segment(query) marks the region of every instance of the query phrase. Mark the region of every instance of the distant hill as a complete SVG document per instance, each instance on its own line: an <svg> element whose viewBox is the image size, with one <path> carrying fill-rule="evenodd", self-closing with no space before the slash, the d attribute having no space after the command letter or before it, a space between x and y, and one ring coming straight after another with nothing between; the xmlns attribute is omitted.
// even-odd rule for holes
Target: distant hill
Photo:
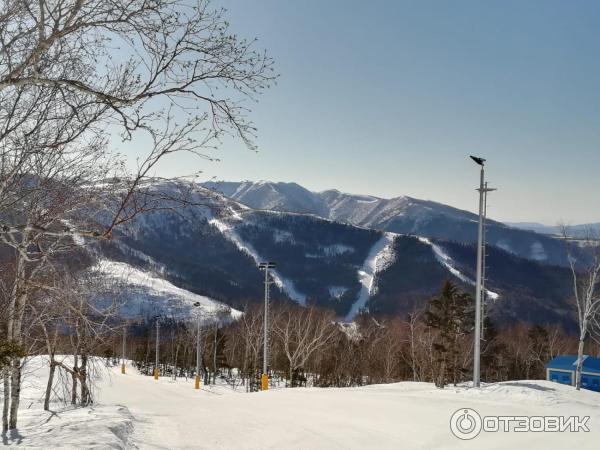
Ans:
<svg viewBox="0 0 600 450"><path fill-rule="evenodd" d="M507 223L507 225L520 229L533 231L537 233L549 235L561 235L561 227L557 225L553 226L550 226L532 222L516 222L514 223ZM590 232L595 233L600 233L600 223L588 223L590 224L569 225L568 228L569 235L576 238L585 238Z"/></svg>

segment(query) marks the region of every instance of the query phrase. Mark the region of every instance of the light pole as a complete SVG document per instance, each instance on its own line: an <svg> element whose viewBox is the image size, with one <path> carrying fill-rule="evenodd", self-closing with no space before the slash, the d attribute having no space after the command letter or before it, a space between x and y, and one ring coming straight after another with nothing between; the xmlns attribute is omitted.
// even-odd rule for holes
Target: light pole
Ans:
<svg viewBox="0 0 600 450"><path fill-rule="evenodd" d="M159 379L159 319L160 318L156 317L156 343L155 358L154 379L157 380Z"/></svg>
<svg viewBox="0 0 600 450"><path fill-rule="evenodd" d="M264 280L265 288L264 312L263 329L264 327L263 345L263 370L261 378L261 390L268 390L268 340L268 330L269 322L268 324L269 301L269 288L270 282L268 276L269 269L274 269L276 265L274 262L259 263L259 269L265 271L265 282Z"/></svg>
<svg viewBox="0 0 600 450"><path fill-rule="evenodd" d="M479 212L478 231L477 254L476 300L475 311L474 348L473 387L480 388L480 367L481 345L482 323L482 298L484 282L483 278L485 245L484 238L484 224L487 206L487 192L495 189L488 189L485 179L485 172L484 168L486 160L480 157L470 156L472 160L480 166L480 185L478 189L479 195Z"/></svg>
<svg viewBox="0 0 600 450"><path fill-rule="evenodd" d="M122 350L122 358L121 373L125 375L125 367L126 347L126 334L127 326L128 325L124 324L123 329Z"/></svg>
<svg viewBox="0 0 600 450"><path fill-rule="evenodd" d="M196 368L195 385L195 389L200 389L200 378L201 356L201 336L200 331L201 333L200 320L200 311L198 308L197 317L197 331L196 348ZM194 303L194 307L199 308L201 304L199 302Z"/></svg>

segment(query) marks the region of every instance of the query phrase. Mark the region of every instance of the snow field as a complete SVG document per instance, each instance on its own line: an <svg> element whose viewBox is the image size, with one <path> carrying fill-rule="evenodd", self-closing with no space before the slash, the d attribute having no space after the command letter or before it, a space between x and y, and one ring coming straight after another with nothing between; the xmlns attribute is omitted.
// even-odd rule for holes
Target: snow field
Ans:
<svg viewBox="0 0 600 450"><path fill-rule="evenodd" d="M157 381L139 374L129 365L126 375L120 375L118 367L101 371L98 386L100 390L94 408L74 409L53 404L54 414L42 412L40 401L47 369L42 368L28 371L19 438L6 443L27 448L239 449L480 449L562 449L566 448L597 449L600 438L600 394L588 391L577 392L573 388L544 381L517 381L486 385L477 390L462 386L440 390L428 383L405 382L356 388L311 388L275 389L265 392L245 393L243 388L236 391L224 385L193 390L193 380L161 378ZM570 415L589 416L589 433L520 433L514 432L482 433L472 441L461 441L450 432L450 416L461 408L472 408L481 415L526 416ZM42 357L33 360L39 365Z"/></svg>

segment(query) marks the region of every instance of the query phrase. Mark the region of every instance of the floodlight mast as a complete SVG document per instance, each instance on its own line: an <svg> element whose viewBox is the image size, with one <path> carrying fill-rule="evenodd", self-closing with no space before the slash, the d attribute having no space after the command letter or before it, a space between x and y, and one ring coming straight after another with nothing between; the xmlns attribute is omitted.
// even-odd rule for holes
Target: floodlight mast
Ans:
<svg viewBox="0 0 600 450"><path fill-rule="evenodd" d="M195 389L200 389L200 381L201 355L201 316L200 312L201 302L195 302L193 307L197 308L197 325L196 348L196 368L195 385Z"/></svg>
<svg viewBox="0 0 600 450"><path fill-rule="evenodd" d="M125 323L123 327L122 346L122 356L121 373L124 374L126 373L126 366L125 362L126 354L126 340L127 328L127 324Z"/></svg>
<svg viewBox="0 0 600 450"><path fill-rule="evenodd" d="M268 333L268 328L269 324L268 320L269 308L269 287L270 283L268 275L269 269L274 269L276 266L274 262L259 263L259 269L265 271L265 278L264 282L265 288L264 306L263 331L263 370L261 378L261 390L268 390Z"/></svg>
<svg viewBox="0 0 600 450"><path fill-rule="evenodd" d="M473 387L480 388L480 366L481 342L482 284L482 278L483 256L482 252L483 246L483 226L484 206L485 184L485 173L484 171L485 159L479 157L471 156L471 159L481 167L480 172L479 203L478 237L477 250L477 261L476 296L475 315L474 338L474 356L473 379Z"/></svg>
<svg viewBox="0 0 600 450"><path fill-rule="evenodd" d="M160 317L156 316L156 339L155 358L154 379L157 380L159 379L159 318Z"/></svg>

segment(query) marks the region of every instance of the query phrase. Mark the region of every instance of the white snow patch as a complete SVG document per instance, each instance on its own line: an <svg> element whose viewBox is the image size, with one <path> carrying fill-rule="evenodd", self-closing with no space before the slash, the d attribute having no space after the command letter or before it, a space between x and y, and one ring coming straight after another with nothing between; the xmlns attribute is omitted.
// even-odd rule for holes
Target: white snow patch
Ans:
<svg viewBox="0 0 600 450"><path fill-rule="evenodd" d="M367 257L358 273L361 286L358 296L356 300L345 317L345 321L352 321L361 309L365 307L371 294L375 292L374 279L377 272L385 269L393 260L392 242L397 234L386 232L372 247Z"/></svg>
<svg viewBox="0 0 600 450"><path fill-rule="evenodd" d="M432 242L428 239L423 237L417 237L421 242L426 244L430 246L434 252L437 260L448 270L457 278L464 282L472 285L476 285L476 282L471 279L463 274L452 265L453 261L451 257L446 253L442 249L442 248ZM499 298L499 294L486 289L487 296L493 300L497 300Z"/></svg>
<svg viewBox="0 0 600 450"><path fill-rule="evenodd" d="M323 248L323 251L325 255L330 256L341 255L347 253L352 253L356 250L352 247L347 245L341 244L335 244L333 245L327 246Z"/></svg>
<svg viewBox="0 0 600 450"><path fill-rule="evenodd" d="M509 253L514 254L516 254L514 252L508 243L504 240L499 240L501 241L496 242L495 246Z"/></svg>
<svg viewBox="0 0 600 450"><path fill-rule="evenodd" d="M340 299L348 289L344 286L331 286L328 288L329 294L332 298Z"/></svg>
<svg viewBox="0 0 600 450"><path fill-rule="evenodd" d="M545 251L544 247L542 243L538 241L532 243L530 248L531 252L530 251L531 259L538 261L544 261L548 259L548 257Z"/></svg>
<svg viewBox="0 0 600 450"><path fill-rule="evenodd" d="M242 313L215 300L178 287L152 273L143 271L125 263L106 260L101 260L93 269L125 284L126 288L126 301L121 309L121 313L126 316L133 316L150 312L186 317L197 312L199 308L200 315L210 321L221 311L229 310L232 318L238 318ZM200 303L199 307L194 307L194 303Z"/></svg>
<svg viewBox="0 0 600 450"><path fill-rule="evenodd" d="M293 235L289 232L280 230L275 230L273 236L275 242L278 243L293 243L294 239Z"/></svg>

